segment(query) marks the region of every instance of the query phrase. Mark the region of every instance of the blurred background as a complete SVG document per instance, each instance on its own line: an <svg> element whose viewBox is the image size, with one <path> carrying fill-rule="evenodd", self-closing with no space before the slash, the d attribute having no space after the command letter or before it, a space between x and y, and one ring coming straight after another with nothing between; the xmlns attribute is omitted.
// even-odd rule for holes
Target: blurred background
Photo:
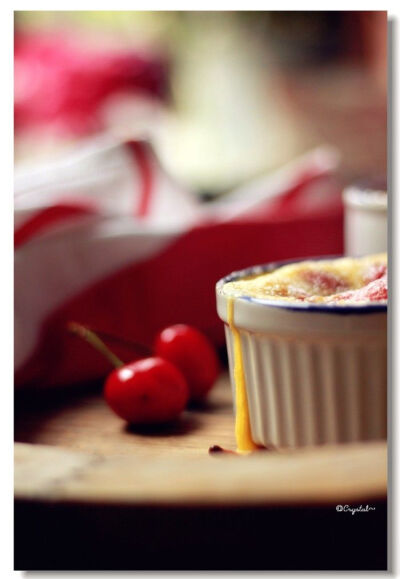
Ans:
<svg viewBox="0 0 400 579"><path fill-rule="evenodd" d="M215 309L215 282L229 273L255 264L320 255L340 255L345 251L342 191L347 184L380 179L379 190L386 189L387 12L51 12L15 12L15 357L19 384L72 383L102 376L108 368L100 365L97 354L83 349L66 334L65 327L70 319L138 343L151 344L157 330L180 321L198 327L224 350L223 328ZM357 223L346 228L351 240L362 230L363 237L373 240L373 252L386 247L386 212L374 206L375 221L368 220L368 233ZM375 239L378 228L382 233L379 248Z"/></svg>
<svg viewBox="0 0 400 579"><path fill-rule="evenodd" d="M15 12L15 159L18 166L27 165L57 155L89 137L106 132L125 138L149 138L164 166L178 180L197 192L216 195L277 167L320 143L335 145L342 154L340 173L345 182L386 173L386 106L387 84L386 40L387 12L71 12Z"/></svg>

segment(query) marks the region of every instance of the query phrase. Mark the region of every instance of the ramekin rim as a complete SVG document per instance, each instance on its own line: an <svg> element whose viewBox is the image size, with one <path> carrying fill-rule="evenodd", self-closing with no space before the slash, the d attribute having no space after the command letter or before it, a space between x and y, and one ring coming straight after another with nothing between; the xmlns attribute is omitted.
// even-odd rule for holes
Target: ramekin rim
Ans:
<svg viewBox="0 0 400 579"><path fill-rule="evenodd" d="M266 307L273 307L279 309L299 312L301 311L309 313L328 313L340 315L368 314L387 311L387 304L376 302L358 305L320 304L301 302L295 303L276 300L269 300L250 296L232 295L230 296L222 291L223 286L227 283L245 277L256 274L261 274L270 271L287 264L305 261L316 261L334 259L338 259L346 256L334 255L327 255L325 256L319 256L291 259L255 265L239 270L234 271L220 279L216 284L216 291L219 296L226 298L231 297L232 299L255 304Z"/></svg>

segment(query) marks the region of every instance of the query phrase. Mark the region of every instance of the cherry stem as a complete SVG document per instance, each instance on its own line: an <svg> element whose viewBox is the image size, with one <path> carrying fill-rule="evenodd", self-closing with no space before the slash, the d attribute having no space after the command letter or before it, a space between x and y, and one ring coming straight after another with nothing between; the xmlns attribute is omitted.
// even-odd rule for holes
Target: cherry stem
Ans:
<svg viewBox="0 0 400 579"><path fill-rule="evenodd" d="M151 348L143 344L129 340L123 337L117 335L102 331L92 327L91 330L104 339L121 345L125 347L136 351L141 353L141 355L147 356L151 356L152 352Z"/></svg>
<svg viewBox="0 0 400 579"><path fill-rule="evenodd" d="M83 339L87 342L98 351L116 368L123 366L124 364L106 345L95 333L84 326L75 322L70 322L68 325L68 330L77 335Z"/></svg>

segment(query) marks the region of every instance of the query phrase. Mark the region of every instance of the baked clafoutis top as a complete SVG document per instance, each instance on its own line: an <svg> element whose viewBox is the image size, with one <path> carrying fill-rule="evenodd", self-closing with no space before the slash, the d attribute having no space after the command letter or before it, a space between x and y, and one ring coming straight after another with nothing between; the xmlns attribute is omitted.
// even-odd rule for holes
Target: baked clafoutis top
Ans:
<svg viewBox="0 0 400 579"><path fill-rule="evenodd" d="M358 258L347 257L330 259L300 261L281 266L275 270L243 278L226 283L223 288L224 294L233 297L246 296L268 301L299 302L344 305L360 305L372 303L386 303L388 294L387 279L387 254L377 254Z"/></svg>

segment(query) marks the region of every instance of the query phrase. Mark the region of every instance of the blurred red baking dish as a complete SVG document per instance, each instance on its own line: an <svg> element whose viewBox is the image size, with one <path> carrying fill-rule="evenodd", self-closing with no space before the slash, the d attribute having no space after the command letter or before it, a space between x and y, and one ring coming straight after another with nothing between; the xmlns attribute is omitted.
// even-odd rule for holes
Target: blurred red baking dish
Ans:
<svg viewBox="0 0 400 579"><path fill-rule="evenodd" d="M278 176L268 177L256 186L256 197L242 193L236 196L240 203L221 203L215 213L190 201L194 196L184 192L167 176L147 145L139 142L100 147L77 153L71 161L22 179L16 195L16 233L25 228L25 236L15 252L15 352L16 384L44 386L71 383L103 377L109 369L90 347L73 339L66 330L68 322L75 321L96 330L151 347L157 333L167 326L179 323L189 324L204 332L216 346L224 346L223 330L215 312L214 285L219 278L252 262L264 262L319 254L326 255L342 252L343 216L340 190L332 179L332 162L317 151ZM52 209L65 200L66 185L70 193L64 220ZM115 351L123 361L132 360L136 352L121 346ZM53 221L40 222L32 238L32 223L45 210ZM243 199L255 201L244 213L240 205ZM325 191L337 192L322 203Z"/></svg>
<svg viewBox="0 0 400 579"><path fill-rule="evenodd" d="M60 384L92 379L103 376L109 368L90 347L71 339L65 329L68 322L74 319L96 329L110 332L130 340L151 345L157 332L169 325L179 322L192 325L200 329L219 347L224 343L223 331L215 310L214 286L216 280L230 270L238 269L247 263L250 255L254 261L312 254L316 247L323 255L342 251L342 213L340 207L334 214L309 217L305 216L288 221L231 223L197 227L180 237L164 250L150 259L124 268L92 285L68 300L44 321L35 351L29 361L16 375L17 383L36 382L41 385ZM124 360L132 359L132 350L117 348L116 352ZM122 241L111 237L105 244L108 251L112 252L114 244ZM134 245L139 237L124 240ZM41 280L42 291L46 293L46 282ZM55 271L51 279L58 278ZM104 240L98 247L104 248Z"/></svg>

